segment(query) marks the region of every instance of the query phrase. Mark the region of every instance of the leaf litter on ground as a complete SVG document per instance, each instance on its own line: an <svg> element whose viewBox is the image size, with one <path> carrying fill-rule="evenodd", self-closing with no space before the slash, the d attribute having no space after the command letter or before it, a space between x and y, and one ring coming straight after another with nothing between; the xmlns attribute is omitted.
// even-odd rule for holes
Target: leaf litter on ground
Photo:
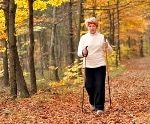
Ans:
<svg viewBox="0 0 150 124"><path fill-rule="evenodd" d="M81 111L82 91L82 86L77 88L74 92L69 92L62 94L47 92L40 91L35 95L29 98L19 99L14 101L7 99L7 97L1 93L0 104L0 124L8 124L6 123L15 124L149 124L150 120L150 64L150 60L149 56L144 58L130 60L125 63L127 70L120 75L116 77L114 77L110 80L111 88L112 107L110 109L109 105L108 86L106 86L106 109L103 114L97 115L93 112L91 112L89 103L88 102L88 97L85 91L84 106L84 112Z"/></svg>

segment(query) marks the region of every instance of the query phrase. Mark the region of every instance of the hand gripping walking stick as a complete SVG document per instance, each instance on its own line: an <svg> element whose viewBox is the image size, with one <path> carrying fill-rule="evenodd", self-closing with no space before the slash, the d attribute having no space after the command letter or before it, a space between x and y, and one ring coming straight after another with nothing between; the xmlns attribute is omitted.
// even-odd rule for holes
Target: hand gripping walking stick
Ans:
<svg viewBox="0 0 150 124"><path fill-rule="evenodd" d="M84 55L84 60L83 69L84 73L83 71L83 80L84 78L83 82L82 95L82 103L81 108L83 113L84 100L84 91L86 79L86 58L88 54L85 56ZM87 50L87 46L88 47L87 45L85 49Z"/></svg>
<svg viewBox="0 0 150 124"><path fill-rule="evenodd" d="M109 98L110 108L111 106L112 101L111 98L111 92L109 78L109 66L108 59L108 55L106 47L105 48L105 54L106 64L107 78L108 85L109 91ZM106 42L106 37L104 37L104 41Z"/></svg>

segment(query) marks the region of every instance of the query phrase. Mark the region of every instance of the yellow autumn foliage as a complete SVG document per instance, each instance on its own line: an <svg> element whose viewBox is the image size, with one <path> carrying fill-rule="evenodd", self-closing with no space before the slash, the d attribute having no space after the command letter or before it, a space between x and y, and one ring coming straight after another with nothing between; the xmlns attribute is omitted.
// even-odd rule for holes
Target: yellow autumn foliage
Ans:
<svg viewBox="0 0 150 124"><path fill-rule="evenodd" d="M63 4L64 3L70 1L68 0L50 0L44 1L40 0L36 0L34 3L34 10L43 10L47 9L48 5L54 6L57 7Z"/></svg>
<svg viewBox="0 0 150 124"><path fill-rule="evenodd" d="M50 5L55 6L57 7L66 2L69 2L69 0L48 0L48 2L46 2Z"/></svg>
<svg viewBox="0 0 150 124"><path fill-rule="evenodd" d="M0 39L6 39L5 26L5 21L4 14L3 10L0 10Z"/></svg>
<svg viewBox="0 0 150 124"><path fill-rule="evenodd" d="M28 20L27 22L28 16L28 0L16 0L17 7L16 16L16 33L17 35L25 33L28 31L27 26ZM42 0L37 0L35 1L34 1L33 5L33 9L36 10L42 10L40 11L47 9L48 5L56 6L60 6L63 3L69 1L67 0L50 0L46 1Z"/></svg>
<svg viewBox="0 0 150 124"><path fill-rule="evenodd" d="M64 76L62 80L58 82L54 81L49 83L49 84L52 88L56 88L66 86L71 86L79 84L80 84L84 81L82 81L83 79L81 71L82 65L82 61L80 64L76 59L75 62L71 65L66 67L64 71Z"/></svg>
<svg viewBox="0 0 150 124"><path fill-rule="evenodd" d="M37 0L36 0L33 5L35 11L36 10L41 10L41 11L46 9L47 7L48 2L47 1Z"/></svg>

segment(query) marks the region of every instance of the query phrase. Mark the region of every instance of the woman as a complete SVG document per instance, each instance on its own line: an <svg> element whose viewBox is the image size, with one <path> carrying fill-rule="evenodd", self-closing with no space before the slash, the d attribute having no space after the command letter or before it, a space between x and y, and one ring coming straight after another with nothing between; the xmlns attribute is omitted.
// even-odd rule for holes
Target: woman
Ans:
<svg viewBox="0 0 150 124"><path fill-rule="evenodd" d="M86 59L82 60L87 62L82 62L87 64L82 66L86 66L85 69L85 74L86 78L85 85L86 90L89 96L89 101L92 107L93 112L94 111L96 111L97 114L101 113L104 111L105 95L105 85L106 69L105 54L106 50L107 52L111 52L112 50L112 48L104 37L105 36L97 32L98 23L95 17L91 17L85 21L85 24L88 30L88 32L80 38L80 40L78 48L78 56L81 57L86 57Z"/></svg>

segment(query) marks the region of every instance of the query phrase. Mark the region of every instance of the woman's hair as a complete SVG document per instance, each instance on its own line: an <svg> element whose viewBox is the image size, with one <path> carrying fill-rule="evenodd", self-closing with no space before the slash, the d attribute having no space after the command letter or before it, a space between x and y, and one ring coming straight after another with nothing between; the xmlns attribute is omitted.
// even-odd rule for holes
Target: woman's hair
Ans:
<svg viewBox="0 0 150 124"><path fill-rule="evenodd" d="M96 24L94 25L98 26L98 23L95 17L93 17L86 19L85 22L86 27L90 26L88 25L91 24Z"/></svg>

